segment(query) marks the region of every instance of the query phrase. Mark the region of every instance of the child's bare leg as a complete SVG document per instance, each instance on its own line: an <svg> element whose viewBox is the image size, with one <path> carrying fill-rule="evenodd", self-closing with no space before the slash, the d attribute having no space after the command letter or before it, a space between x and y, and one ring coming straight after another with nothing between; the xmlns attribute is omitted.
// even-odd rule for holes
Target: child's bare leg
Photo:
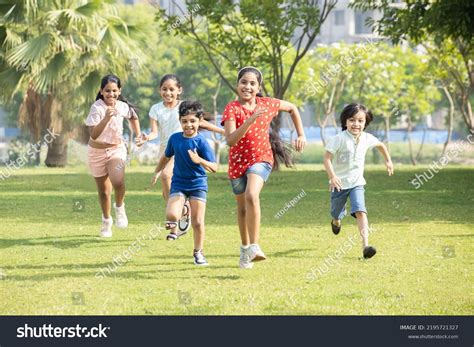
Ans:
<svg viewBox="0 0 474 347"><path fill-rule="evenodd" d="M163 170L161 176L160 175L162 190L162 194L165 201L166 202L168 202L170 192L172 175L174 164L174 157L172 157Z"/></svg>
<svg viewBox="0 0 474 347"><path fill-rule="evenodd" d="M240 194L236 195L235 196L237 204L237 216L241 240L243 246L246 246L250 244L250 240L246 221L246 210L245 197L245 193Z"/></svg>
<svg viewBox="0 0 474 347"><path fill-rule="evenodd" d="M245 193L246 219L246 223L248 230L249 236L249 240L251 244L258 244L259 240L260 226L261 213L260 206L260 193L262 189L264 184L264 180L260 176L256 174L247 174L247 185Z"/></svg>
<svg viewBox="0 0 474 347"><path fill-rule="evenodd" d="M191 206L191 212L192 222L194 241L194 250L202 250L204 241L205 233L205 222L204 224L205 217L206 203L200 200L194 199L190 199L189 202Z"/></svg>
<svg viewBox="0 0 474 347"><path fill-rule="evenodd" d="M104 218L109 219L110 217L111 205L111 201L112 185L108 175L101 177L95 177L95 181L97 186L99 199L99 203L101 207Z"/></svg>
<svg viewBox="0 0 474 347"><path fill-rule="evenodd" d="M369 229L367 214L364 212L356 212L355 215L356 215L359 231L362 239L363 249L369 245L368 243Z"/></svg>
<svg viewBox="0 0 474 347"><path fill-rule="evenodd" d="M120 159L111 159L107 164L107 169L109 176L110 181L114 189L116 206L122 206L124 200L125 192L125 173L124 175L125 167L125 163Z"/></svg>
<svg viewBox="0 0 474 347"><path fill-rule="evenodd" d="M184 197L180 195L181 196L174 196L169 198L168 200L166 212L166 221L169 222L174 222L175 226L173 228L167 229L172 233L176 233L177 226L177 222L181 216L183 205L185 201Z"/></svg>

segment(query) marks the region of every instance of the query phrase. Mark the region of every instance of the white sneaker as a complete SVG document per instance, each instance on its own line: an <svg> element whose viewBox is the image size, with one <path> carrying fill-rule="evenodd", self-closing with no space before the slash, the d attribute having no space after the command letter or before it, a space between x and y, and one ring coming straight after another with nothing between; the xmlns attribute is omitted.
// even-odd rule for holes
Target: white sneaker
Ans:
<svg viewBox="0 0 474 347"><path fill-rule="evenodd" d="M258 244L251 244L249 247L248 252L249 258L250 256L250 261L253 262L262 261L266 259L266 257L262 250L260 248Z"/></svg>
<svg viewBox="0 0 474 347"><path fill-rule="evenodd" d="M250 257L248 253L248 252L250 248L245 249L242 245L240 248L240 256L239 265L241 269L250 269L252 268L254 264L250 261Z"/></svg>
<svg viewBox="0 0 474 347"><path fill-rule="evenodd" d="M128 225L128 219L125 210L125 205L123 202L122 206L119 207L118 208L114 202L114 207L116 219L116 226L119 228L126 228Z"/></svg>
<svg viewBox="0 0 474 347"><path fill-rule="evenodd" d="M113 221L112 217L109 217L109 219L105 219L102 215L102 225L100 231L100 236L105 238L109 238L112 237L112 229Z"/></svg>
<svg viewBox="0 0 474 347"><path fill-rule="evenodd" d="M204 266L208 266L209 264L206 259L202 251L203 250L193 251L194 263L195 265Z"/></svg>

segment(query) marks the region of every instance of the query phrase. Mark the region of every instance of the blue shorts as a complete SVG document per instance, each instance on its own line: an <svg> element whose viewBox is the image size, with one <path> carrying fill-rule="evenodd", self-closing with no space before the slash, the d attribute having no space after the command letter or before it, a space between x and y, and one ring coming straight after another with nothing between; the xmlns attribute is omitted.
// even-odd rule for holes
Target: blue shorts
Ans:
<svg viewBox="0 0 474 347"><path fill-rule="evenodd" d="M244 175L236 179L230 179L233 192L236 195L244 193L246 189L247 183L247 174L256 174L262 178L264 182L266 182L272 170L272 165L266 162L259 162L254 164L248 168Z"/></svg>
<svg viewBox="0 0 474 347"><path fill-rule="evenodd" d="M345 189L340 191L335 191L331 192L331 216L335 219L343 219L346 214L346 209L345 207L348 196L351 203L351 215L356 218L355 212L362 212L367 213L365 205L365 190L363 184L349 189Z"/></svg>
<svg viewBox="0 0 474 347"><path fill-rule="evenodd" d="M206 203L207 201L207 191L199 189L200 190L190 190L192 191L185 190L187 191L174 188L171 185L171 188L169 198L177 196L182 196L191 200L193 199L202 201Z"/></svg>

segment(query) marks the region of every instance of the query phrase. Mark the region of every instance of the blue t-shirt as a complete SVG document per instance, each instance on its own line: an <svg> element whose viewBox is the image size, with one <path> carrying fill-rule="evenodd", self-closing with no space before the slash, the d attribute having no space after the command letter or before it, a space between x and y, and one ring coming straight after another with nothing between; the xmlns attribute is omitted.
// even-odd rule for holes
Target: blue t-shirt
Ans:
<svg viewBox="0 0 474 347"><path fill-rule="evenodd" d="M176 190L186 191L203 190L208 191L206 170L200 165L193 162L189 155L188 150L196 151L199 156L204 159L211 162L215 162L215 158L214 153L207 141L201 134L191 138L188 138L183 135L183 131L172 135L169 139L165 152L165 156L170 158L174 155L175 159L171 186Z"/></svg>

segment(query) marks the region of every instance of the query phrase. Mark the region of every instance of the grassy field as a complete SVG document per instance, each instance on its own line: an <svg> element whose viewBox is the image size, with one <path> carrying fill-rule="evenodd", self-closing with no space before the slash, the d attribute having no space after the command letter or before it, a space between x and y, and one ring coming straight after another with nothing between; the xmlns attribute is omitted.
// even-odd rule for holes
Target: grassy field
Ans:
<svg viewBox="0 0 474 347"><path fill-rule="evenodd" d="M11 177L0 183L0 315L82 314L153 315L171 314L184 315L248 315L337 315L381 314L396 315L470 315L474 313L473 281L474 193L473 168L450 165L417 190L408 182L427 168L396 166L396 176L388 178L382 166L368 166L366 196L372 230L371 243L377 247L379 253L369 261L360 260L361 252L355 220L346 218L340 235L334 237L329 228L327 179L321 165L300 165L296 170L273 173L261 196L262 214L262 247L268 257L267 261L256 264L253 270L239 270L238 265L239 238L232 193L222 166L219 173L210 176L205 252L211 267L199 268L192 264L192 235L187 235L176 242L165 242L165 232L156 228L164 220L164 206L159 189L146 191L152 167L129 168L127 178L127 209L130 225L126 230L114 230L114 238L107 240L99 239L100 214L94 184L85 167L61 169L26 168L15 171ZM307 195L279 219L274 215L303 190ZM319 274L328 258L338 258ZM113 265L120 257L127 260L119 266ZM353 247L345 247L351 238L357 241Z"/></svg>

